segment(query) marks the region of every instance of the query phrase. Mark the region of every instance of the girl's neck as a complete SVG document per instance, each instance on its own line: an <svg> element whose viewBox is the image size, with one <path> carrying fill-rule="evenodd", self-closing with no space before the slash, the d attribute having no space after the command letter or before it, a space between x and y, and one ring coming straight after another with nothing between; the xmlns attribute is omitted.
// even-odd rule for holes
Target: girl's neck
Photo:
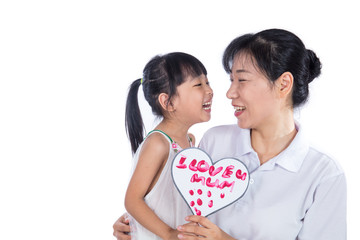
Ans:
<svg viewBox="0 0 360 240"><path fill-rule="evenodd" d="M265 124L258 128L251 129L251 144L253 148L258 155L261 164L263 164L272 158L279 154L288 147L296 135L297 131L295 127L294 120L292 112L291 114L287 114L273 121L269 121Z"/></svg>
<svg viewBox="0 0 360 240"><path fill-rule="evenodd" d="M188 134L189 127L181 125L177 122L172 121L164 119L154 128L164 132L171 137L172 140L176 142L182 147L184 148L189 147Z"/></svg>

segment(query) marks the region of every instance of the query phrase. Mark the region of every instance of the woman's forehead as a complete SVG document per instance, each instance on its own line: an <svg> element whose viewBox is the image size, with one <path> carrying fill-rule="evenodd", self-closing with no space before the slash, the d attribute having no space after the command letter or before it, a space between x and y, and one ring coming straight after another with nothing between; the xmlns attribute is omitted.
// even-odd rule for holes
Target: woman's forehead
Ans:
<svg viewBox="0 0 360 240"><path fill-rule="evenodd" d="M231 69L232 69L232 73L248 72L257 71L257 67L256 60L248 53L239 53L234 57L233 61Z"/></svg>

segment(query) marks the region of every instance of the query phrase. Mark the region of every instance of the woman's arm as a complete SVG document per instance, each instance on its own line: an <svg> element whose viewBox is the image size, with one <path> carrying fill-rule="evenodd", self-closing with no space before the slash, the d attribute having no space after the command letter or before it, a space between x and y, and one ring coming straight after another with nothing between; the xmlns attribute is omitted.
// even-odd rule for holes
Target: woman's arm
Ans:
<svg viewBox="0 0 360 240"><path fill-rule="evenodd" d="M177 228L181 233L178 235L179 239L188 240L201 240L205 238L209 240L235 240L234 238L230 236L219 228L219 227L214 224L208 219L204 217L200 216L192 215L194 216L190 216L186 217L186 221L190 221L190 223L183 225L182 225Z"/></svg>
<svg viewBox="0 0 360 240"><path fill-rule="evenodd" d="M126 209L130 214L133 217L143 226L152 232L164 239L176 239L177 231L173 229L163 222L148 206L144 201L144 197L148 194L155 184L167 160L169 152L169 143L162 135L156 134L151 134L145 141L140 154L137 165L129 183L125 198L125 205Z"/></svg>
<svg viewBox="0 0 360 240"><path fill-rule="evenodd" d="M298 237L297 240L308 239L316 239L339 240L345 240L347 235L346 218L346 205L347 199L345 174L341 174L336 176L331 177L319 184L314 193L312 206L307 211L303 221L303 225Z"/></svg>

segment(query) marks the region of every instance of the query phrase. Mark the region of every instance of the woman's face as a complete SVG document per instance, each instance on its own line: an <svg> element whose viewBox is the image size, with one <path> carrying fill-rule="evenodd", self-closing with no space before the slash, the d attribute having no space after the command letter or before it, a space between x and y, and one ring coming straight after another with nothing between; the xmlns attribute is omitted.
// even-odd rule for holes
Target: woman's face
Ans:
<svg viewBox="0 0 360 240"><path fill-rule="evenodd" d="M235 110L234 116L238 119L238 126L242 128L249 128L253 129L265 127L273 121L278 120L280 103L277 97L273 86L263 73L260 72L254 65L256 64L248 54L240 54L234 58L232 69L230 76L231 81L231 85L226 95L231 100Z"/></svg>

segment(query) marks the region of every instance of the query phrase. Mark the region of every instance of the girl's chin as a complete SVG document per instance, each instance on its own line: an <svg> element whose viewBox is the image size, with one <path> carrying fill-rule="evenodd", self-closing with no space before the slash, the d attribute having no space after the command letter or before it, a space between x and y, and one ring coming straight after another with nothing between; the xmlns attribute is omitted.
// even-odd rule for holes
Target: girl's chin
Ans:
<svg viewBox="0 0 360 240"><path fill-rule="evenodd" d="M196 122L194 124L200 123L207 122L211 119L211 116L209 115L201 118Z"/></svg>
<svg viewBox="0 0 360 240"><path fill-rule="evenodd" d="M210 114L209 116L203 119L203 122L208 122L211 118Z"/></svg>

